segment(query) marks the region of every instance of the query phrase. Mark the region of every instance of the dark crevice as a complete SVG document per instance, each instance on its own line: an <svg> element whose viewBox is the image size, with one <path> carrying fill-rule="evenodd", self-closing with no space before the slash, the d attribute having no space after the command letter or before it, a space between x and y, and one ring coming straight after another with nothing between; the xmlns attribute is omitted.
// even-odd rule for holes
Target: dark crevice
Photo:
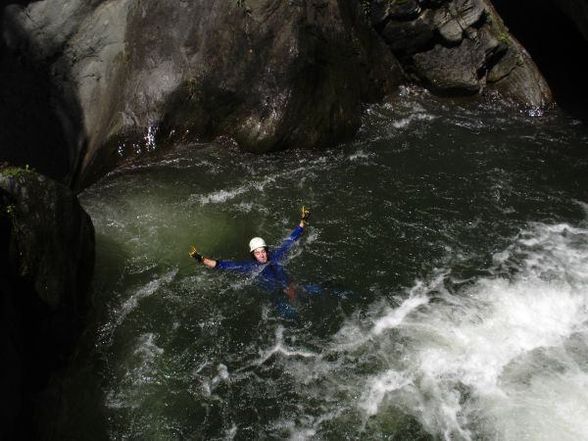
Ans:
<svg viewBox="0 0 588 441"><path fill-rule="evenodd" d="M0 55L0 75L3 83L0 89L0 117L3 127L0 133L0 160L19 166L29 165L43 174L63 181L69 171L69 158L66 137L53 104L53 88L47 66L41 63L33 63L3 49Z"/></svg>
<svg viewBox="0 0 588 441"><path fill-rule="evenodd" d="M62 53L54 53L50 59L39 60L34 57L30 43L23 38L25 34L4 10L0 8L0 77L2 81L0 85L0 116L3 128L0 132L0 161L23 167L29 166L40 173L66 184L70 184L72 177L75 173L79 155L75 153L77 134L76 130L82 126L81 117L78 111L77 97L70 101L63 97L63 92L56 84L51 65ZM24 6L33 2L22 1L12 3ZM6 42L5 37L12 41L10 45Z"/></svg>
<svg viewBox="0 0 588 441"><path fill-rule="evenodd" d="M486 76L492 69L493 67L497 65L500 60L504 57L508 50L508 46L503 43L499 43L498 45L487 52L485 57L484 64L478 69L477 74L479 79Z"/></svg>

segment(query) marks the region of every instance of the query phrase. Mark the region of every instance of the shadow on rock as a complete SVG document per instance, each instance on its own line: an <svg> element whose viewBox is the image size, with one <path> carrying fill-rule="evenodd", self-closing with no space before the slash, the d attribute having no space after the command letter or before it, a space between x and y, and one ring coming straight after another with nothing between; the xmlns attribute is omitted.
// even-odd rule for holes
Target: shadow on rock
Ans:
<svg viewBox="0 0 588 441"><path fill-rule="evenodd" d="M44 412L53 412L60 407L60 395L56 392L51 399L42 398L53 375L64 369L81 333L89 306L89 287L94 265L94 230L89 217L80 206L76 198L67 187L26 169L2 168L0 172L0 262L2 269L0 280L1 305L0 340L5 369L2 381L1 415L0 438L9 440L52 439L36 422Z"/></svg>
<svg viewBox="0 0 588 441"><path fill-rule="evenodd" d="M41 173L68 185L71 183L76 173L83 143L80 139L82 125L79 101L73 92L59 85L59 75L64 74L55 71L51 58L40 57L31 41L27 40L26 33L10 12L18 7L14 4L3 11L0 46L0 118L3 127L0 133L0 162L6 161L17 166L29 166ZM23 7L32 2L19 2ZM59 50L52 57L58 56Z"/></svg>

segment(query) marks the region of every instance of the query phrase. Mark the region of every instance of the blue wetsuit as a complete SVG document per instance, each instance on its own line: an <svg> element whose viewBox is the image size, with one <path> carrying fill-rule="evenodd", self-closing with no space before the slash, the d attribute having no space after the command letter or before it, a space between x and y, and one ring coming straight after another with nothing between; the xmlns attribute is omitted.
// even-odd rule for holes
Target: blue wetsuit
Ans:
<svg viewBox="0 0 588 441"><path fill-rule="evenodd" d="M261 263L257 261L248 261L238 262L218 260L215 268L221 270L226 270L255 275L264 289L269 292L274 294L283 293L287 290L290 284L290 280L283 267L283 262L287 254L295 243L302 235L304 231L303 227L297 226L276 250L271 252L267 263ZM274 299L277 308L281 315L288 318L293 318L297 315L295 309L287 303L286 299L281 296Z"/></svg>

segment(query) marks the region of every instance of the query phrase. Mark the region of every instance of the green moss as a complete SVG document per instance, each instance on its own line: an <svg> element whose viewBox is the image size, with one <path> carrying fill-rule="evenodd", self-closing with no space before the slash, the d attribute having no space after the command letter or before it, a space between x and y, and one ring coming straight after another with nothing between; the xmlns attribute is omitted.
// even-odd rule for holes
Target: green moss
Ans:
<svg viewBox="0 0 588 441"><path fill-rule="evenodd" d="M25 175L34 172L34 170L27 164L24 168L11 166L4 168L0 169L0 174L1 174L7 177L17 177Z"/></svg>
<svg viewBox="0 0 588 441"><path fill-rule="evenodd" d="M510 40L510 37L507 31L501 31L497 36L498 41L505 44L509 44Z"/></svg>
<svg viewBox="0 0 588 441"><path fill-rule="evenodd" d="M199 86L198 82L196 78L190 78L184 83L183 87L184 86L190 99L193 99L198 94L199 90Z"/></svg>
<svg viewBox="0 0 588 441"><path fill-rule="evenodd" d="M500 42L509 46L511 42L511 37L508 28L500 18L500 17L489 14L487 16L487 21L490 26L491 32L495 37Z"/></svg>
<svg viewBox="0 0 588 441"><path fill-rule="evenodd" d="M11 217L13 217L15 213L16 209L16 205L12 204L10 204L5 207L5 213Z"/></svg>
<svg viewBox="0 0 588 441"><path fill-rule="evenodd" d="M371 11L371 0L360 0L360 3L364 12L366 16L370 16L369 15Z"/></svg>
<svg viewBox="0 0 588 441"><path fill-rule="evenodd" d="M369 15L371 11L371 8L372 0L360 0L360 3L365 14ZM406 3L411 0L387 0L387 2L394 5L397 4L402 4Z"/></svg>

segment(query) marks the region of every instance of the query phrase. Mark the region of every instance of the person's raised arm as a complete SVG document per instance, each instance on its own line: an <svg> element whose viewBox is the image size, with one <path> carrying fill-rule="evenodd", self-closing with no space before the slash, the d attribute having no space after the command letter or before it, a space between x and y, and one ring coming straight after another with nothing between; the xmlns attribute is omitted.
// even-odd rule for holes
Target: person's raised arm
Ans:
<svg viewBox="0 0 588 441"><path fill-rule="evenodd" d="M217 265L217 260L202 256L203 255L199 254L195 246L193 244L192 247L190 251L189 252L190 257L191 257L199 263L200 263L209 268L215 268Z"/></svg>
<svg viewBox="0 0 588 441"><path fill-rule="evenodd" d="M301 237L304 231L304 228L310 216L310 209L303 206L301 210L301 218L299 223L290 234L282 243L276 251L272 253L272 259L279 260L283 259L292 247L297 240Z"/></svg>
<svg viewBox="0 0 588 441"><path fill-rule="evenodd" d="M301 211L301 217L300 224L299 222L300 227L304 228L310 216L310 209L304 206L302 206Z"/></svg>

